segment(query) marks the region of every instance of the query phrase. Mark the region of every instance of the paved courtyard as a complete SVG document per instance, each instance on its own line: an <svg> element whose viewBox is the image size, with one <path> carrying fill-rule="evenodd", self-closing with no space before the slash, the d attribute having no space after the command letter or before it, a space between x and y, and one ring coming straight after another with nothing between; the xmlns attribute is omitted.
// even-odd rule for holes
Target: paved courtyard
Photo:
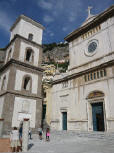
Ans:
<svg viewBox="0 0 114 153"><path fill-rule="evenodd" d="M28 152L36 153L34 152L41 153L114 153L114 133L109 133L95 132L87 133L73 132L69 132L63 131L65 132L53 132L51 133L50 142L46 142L45 140L45 136L44 134L44 138L42 141L38 139L37 135L33 135L33 139L29 141L29 148L30 148Z"/></svg>
<svg viewBox="0 0 114 153"><path fill-rule="evenodd" d="M11 152L10 142L9 138L0 138L0 152Z"/></svg>

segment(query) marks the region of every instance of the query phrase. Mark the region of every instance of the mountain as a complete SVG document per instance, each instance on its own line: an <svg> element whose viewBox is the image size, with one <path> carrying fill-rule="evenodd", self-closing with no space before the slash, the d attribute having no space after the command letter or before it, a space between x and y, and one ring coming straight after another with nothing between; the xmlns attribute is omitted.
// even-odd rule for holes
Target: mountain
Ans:
<svg viewBox="0 0 114 153"><path fill-rule="evenodd" d="M50 44L44 44L43 47L43 57L42 64L53 64L57 67L58 64L59 69L61 72L65 72L67 69L69 62L69 52L68 43L62 43L56 44L58 43L54 43Z"/></svg>

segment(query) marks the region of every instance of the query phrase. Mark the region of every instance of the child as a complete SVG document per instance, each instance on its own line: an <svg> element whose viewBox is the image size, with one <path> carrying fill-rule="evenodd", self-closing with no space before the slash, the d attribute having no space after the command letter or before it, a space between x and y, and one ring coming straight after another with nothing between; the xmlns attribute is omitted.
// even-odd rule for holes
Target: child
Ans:
<svg viewBox="0 0 114 153"><path fill-rule="evenodd" d="M46 130L46 141L50 141L49 136L50 138L50 129L48 127Z"/></svg>
<svg viewBox="0 0 114 153"><path fill-rule="evenodd" d="M10 140L11 144L12 152L18 152L18 147L22 146L21 145L19 139L19 133L16 127L14 127L10 134Z"/></svg>
<svg viewBox="0 0 114 153"><path fill-rule="evenodd" d="M43 133L42 128L38 128L39 138L41 141L42 139L42 135Z"/></svg>
<svg viewBox="0 0 114 153"><path fill-rule="evenodd" d="M32 133L30 127L29 130L29 138L32 139Z"/></svg>

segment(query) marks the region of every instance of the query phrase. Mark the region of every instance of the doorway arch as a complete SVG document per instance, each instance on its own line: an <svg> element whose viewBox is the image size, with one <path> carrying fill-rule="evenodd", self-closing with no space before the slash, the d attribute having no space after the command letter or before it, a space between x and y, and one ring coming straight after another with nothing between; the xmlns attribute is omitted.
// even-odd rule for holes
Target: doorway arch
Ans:
<svg viewBox="0 0 114 153"><path fill-rule="evenodd" d="M104 98L105 94L101 91L93 91L89 93L86 99L87 99L88 103L87 101L88 107L88 130L91 131L104 131L106 130L105 119L105 105Z"/></svg>

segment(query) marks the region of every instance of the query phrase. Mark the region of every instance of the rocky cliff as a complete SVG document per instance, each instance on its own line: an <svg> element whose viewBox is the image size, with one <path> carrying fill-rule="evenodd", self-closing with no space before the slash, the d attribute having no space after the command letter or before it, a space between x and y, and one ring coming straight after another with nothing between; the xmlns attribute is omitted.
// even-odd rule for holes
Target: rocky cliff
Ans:
<svg viewBox="0 0 114 153"><path fill-rule="evenodd" d="M67 59L68 56L69 58L69 53L68 44L67 43L65 44L61 43L61 44L52 43L54 44L47 44L43 45L43 63L59 62L63 60Z"/></svg>
<svg viewBox="0 0 114 153"><path fill-rule="evenodd" d="M42 63L45 64L54 64L57 68L57 64L61 72L65 72L67 69L69 62L69 50L68 45L67 43L63 43L55 44L57 43L53 43L51 44L47 44L43 45L43 58Z"/></svg>

